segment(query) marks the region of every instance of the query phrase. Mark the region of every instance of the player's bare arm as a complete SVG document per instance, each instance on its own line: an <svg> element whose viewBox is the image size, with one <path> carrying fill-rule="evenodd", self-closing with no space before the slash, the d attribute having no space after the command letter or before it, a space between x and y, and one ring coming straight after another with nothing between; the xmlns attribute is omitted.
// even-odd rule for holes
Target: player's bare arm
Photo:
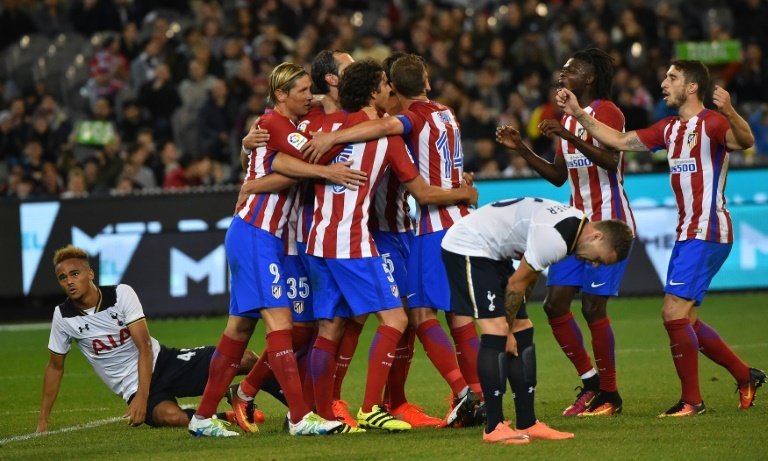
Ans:
<svg viewBox="0 0 768 461"><path fill-rule="evenodd" d="M390 135L398 135L403 133L404 128L401 122L395 117L384 117L386 118L366 121L349 128L343 129L328 133L322 132L317 132L311 133L313 138L302 147L302 151L305 159L311 163L317 163L320 158L335 144L344 144L367 141Z"/></svg>
<svg viewBox="0 0 768 461"><path fill-rule="evenodd" d="M242 140L242 148L240 152L241 168L242 166L243 171L247 170L248 156L253 149L266 146L267 143L270 137L268 131L258 127L259 117L252 124L247 134Z"/></svg>
<svg viewBox="0 0 768 461"><path fill-rule="evenodd" d="M289 177L298 178L323 179L347 188L351 190L355 190L366 182L368 174L362 171L350 168L352 161L341 162L337 162L330 165L319 165L308 163L286 154L278 153L272 165L274 170Z"/></svg>
<svg viewBox="0 0 768 461"><path fill-rule="evenodd" d="M755 141L754 136L748 123L738 113L732 105L730 95L726 90L716 84L713 94L713 102L717 108L728 120L730 127L726 134L726 142L728 149L747 149L753 146Z"/></svg>
<svg viewBox="0 0 768 461"><path fill-rule="evenodd" d="M298 179L288 177L278 173L271 173L263 177L256 179L244 181L240 189L236 203L235 210L239 209L243 203L247 200L250 195L264 193L277 192L290 187L298 183Z"/></svg>
<svg viewBox="0 0 768 461"><path fill-rule="evenodd" d="M554 164L544 159L534 152L528 145L523 142L519 131L511 127L504 126L502 127L497 127L497 141L506 147L519 153L533 169L555 186L561 186L567 179L567 169L564 162L558 161L559 157L556 157ZM561 125L555 121L559 127Z"/></svg>
<svg viewBox="0 0 768 461"><path fill-rule="evenodd" d="M146 418L146 410L149 393L153 367L153 358L151 340L146 320L142 320L131 323L128 327L132 339L138 351L138 387L130 404L126 415L128 419L128 424L135 427L142 425Z"/></svg>
<svg viewBox="0 0 768 461"><path fill-rule="evenodd" d="M465 184L458 188L450 189L443 189L439 187L428 185L421 176L418 176L404 184L406 188L420 205L433 205L444 206L462 203L467 203L471 205L476 205L478 200L478 190L473 186Z"/></svg>
<svg viewBox="0 0 768 461"><path fill-rule="evenodd" d="M556 120L545 120L538 125L541 132L545 135L551 137L559 137L574 145L576 148L596 165L608 171L617 171L619 163L620 151L597 146L591 143L586 142L571 132L567 130ZM563 181L565 181L567 174L565 167L565 163L563 162Z"/></svg>
<svg viewBox="0 0 768 461"><path fill-rule="evenodd" d="M522 258L519 266L508 281L505 293L505 316L511 332L508 335L506 352L516 356L517 354L517 345L512 330L515 319L520 308L530 293L538 277L538 272L534 271L523 258Z"/></svg>
<svg viewBox="0 0 768 461"><path fill-rule="evenodd" d="M616 149L626 151L649 151L648 147L641 142L635 131L623 133L612 128L604 124L587 113L579 106L578 101L574 94L569 90L565 88L559 88L556 98L557 105L562 108L566 114L570 115L577 119L582 126L595 138L604 145L610 146Z"/></svg>
<svg viewBox="0 0 768 461"><path fill-rule="evenodd" d="M51 352L49 360L44 373L42 398L40 411L37 425L36 432L44 432L48 430L48 423L51 412L59 391L64 372L64 368L65 356Z"/></svg>

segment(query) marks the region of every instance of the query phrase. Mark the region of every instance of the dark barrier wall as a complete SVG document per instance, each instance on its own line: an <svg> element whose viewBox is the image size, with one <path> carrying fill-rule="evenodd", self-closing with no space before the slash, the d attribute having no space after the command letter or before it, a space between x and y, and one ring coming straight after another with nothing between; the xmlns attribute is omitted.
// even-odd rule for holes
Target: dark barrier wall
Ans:
<svg viewBox="0 0 768 461"><path fill-rule="evenodd" d="M53 273L52 260L54 250L69 243L85 248L92 256L92 264L100 284L128 283L136 289L147 313L152 316L224 314L228 311L228 274L223 242L237 193L231 191L151 195L126 198L99 198L45 202L0 202L0 232L3 264L0 268L0 321L50 317L53 306L64 299ZM666 264L675 238L676 212L669 201L668 175L629 176L627 188L633 204L640 237L633 250L621 290L625 295L661 295L666 274ZM762 171L731 172L729 179L729 208L733 217L736 240L729 259L712 284L712 289L768 289L768 196L758 188L768 189L768 172ZM503 180L478 182L482 204L504 197L538 196L567 201L568 187L555 188L542 180ZM541 298L543 290L541 281L536 293Z"/></svg>

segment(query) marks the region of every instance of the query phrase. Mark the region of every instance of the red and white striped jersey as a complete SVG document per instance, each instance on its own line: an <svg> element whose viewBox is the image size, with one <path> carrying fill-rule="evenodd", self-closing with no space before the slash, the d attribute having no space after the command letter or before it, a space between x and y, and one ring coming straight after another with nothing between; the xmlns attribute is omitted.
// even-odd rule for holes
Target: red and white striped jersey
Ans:
<svg viewBox="0 0 768 461"><path fill-rule="evenodd" d="M402 182L408 182L419 175L402 139L398 136L391 136L375 140L347 145L334 161L353 160L353 167L368 173L368 180L355 191L334 184L317 182L315 186L315 201L313 221L307 244L307 253L315 256L327 258L357 258L378 256L378 252L370 233L368 224L372 198L388 166ZM358 115L351 115L350 119L355 120Z"/></svg>
<svg viewBox="0 0 768 461"><path fill-rule="evenodd" d="M259 128L265 129L270 133L270 138L266 146L253 149L248 157L246 180L258 179L272 173L272 163L276 154L280 152L299 158L303 158L300 149L308 140L292 121L275 110L262 116L259 122ZM243 205L236 212L243 220L278 237L282 237L283 229L294 200L296 186L276 192L255 194L251 194Z"/></svg>
<svg viewBox="0 0 768 461"><path fill-rule="evenodd" d="M381 182L377 188L370 212L370 219L369 226L372 231L395 232L400 233L413 231L413 224L410 215L410 208L408 204L408 200L409 194L407 190L398 179L396 175L389 170L382 177Z"/></svg>
<svg viewBox="0 0 768 461"><path fill-rule="evenodd" d="M725 117L714 111L705 109L687 121L682 120L676 116L665 118L648 128L636 131L639 138L650 150L667 149L670 172L670 181L677 205L678 212L677 241L696 239L722 243L733 243L733 233L731 217L726 208L725 190L729 156L726 145L726 134L730 127Z"/></svg>
<svg viewBox="0 0 768 461"><path fill-rule="evenodd" d="M446 189L459 188L463 181L463 156L459 123L451 109L438 103L430 101L417 101L396 116L404 126L403 137L418 166L420 174L428 184ZM464 216L470 213L467 204L445 206L427 205L417 207L416 215L417 225L414 234L419 235L447 229Z"/></svg>
<svg viewBox="0 0 768 461"><path fill-rule="evenodd" d="M584 212L591 221L617 219L626 222L636 236L636 227L633 214L624 187L624 171L625 167L624 152L619 152L619 164L616 172L606 170L596 165L570 142L560 138L557 143L556 155L563 156L568 170L568 176L571 192L570 205ZM597 99L584 110L594 118L619 131L624 131L624 115L612 101ZM602 147L601 143L592 137L575 118L565 114L560 121L564 128L586 142Z"/></svg>

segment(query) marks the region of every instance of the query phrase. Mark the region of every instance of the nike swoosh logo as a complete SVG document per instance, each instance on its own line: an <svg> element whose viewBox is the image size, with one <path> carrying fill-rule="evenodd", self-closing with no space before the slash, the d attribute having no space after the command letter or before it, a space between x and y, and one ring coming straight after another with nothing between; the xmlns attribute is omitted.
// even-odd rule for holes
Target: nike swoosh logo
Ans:
<svg viewBox="0 0 768 461"><path fill-rule="evenodd" d="M674 286L683 285L686 283L684 282L675 282L671 280L670 279L669 284L670 286Z"/></svg>
<svg viewBox="0 0 768 461"><path fill-rule="evenodd" d="M397 357L394 354L388 353L386 354L388 358L392 358L393 359Z"/></svg>
<svg viewBox="0 0 768 461"><path fill-rule="evenodd" d="M348 357L340 355L339 354L339 359L342 360L351 360L352 358L353 357Z"/></svg>
<svg viewBox="0 0 768 461"><path fill-rule="evenodd" d="M409 294L405 297L408 299L409 299L414 296L415 296L415 293L410 293L412 294Z"/></svg>
<svg viewBox="0 0 768 461"><path fill-rule="evenodd" d="M598 283L592 282L590 286L593 288L597 288L602 286L606 284L608 282Z"/></svg>

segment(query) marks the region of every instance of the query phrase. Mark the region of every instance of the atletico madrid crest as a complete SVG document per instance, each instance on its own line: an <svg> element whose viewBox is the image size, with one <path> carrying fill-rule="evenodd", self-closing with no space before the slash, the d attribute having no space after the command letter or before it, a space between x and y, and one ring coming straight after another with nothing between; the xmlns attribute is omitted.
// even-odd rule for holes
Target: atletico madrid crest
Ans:
<svg viewBox="0 0 768 461"><path fill-rule="evenodd" d="M294 301L293 304L293 309L295 313L299 315L303 313L304 309L304 302L302 301Z"/></svg>
<svg viewBox="0 0 768 461"><path fill-rule="evenodd" d="M698 139L697 133L693 132L688 134L686 142L687 146L689 149L693 149L697 144L697 137Z"/></svg>
<svg viewBox="0 0 768 461"><path fill-rule="evenodd" d="M272 294L275 299L279 299L281 297L282 289L280 285L272 285Z"/></svg>
<svg viewBox="0 0 768 461"><path fill-rule="evenodd" d="M397 298L399 298L399 291L397 285L394 285L394 284L390 286L392 294Z"/></svg>

